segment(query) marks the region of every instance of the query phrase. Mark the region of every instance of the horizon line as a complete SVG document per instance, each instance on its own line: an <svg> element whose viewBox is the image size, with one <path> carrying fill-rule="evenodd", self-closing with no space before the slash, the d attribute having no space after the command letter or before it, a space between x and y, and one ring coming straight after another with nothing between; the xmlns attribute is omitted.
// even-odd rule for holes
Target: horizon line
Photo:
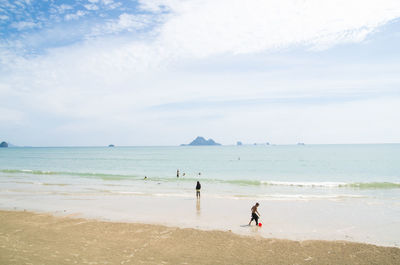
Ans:
<svg viewBox="0 0 400 265"><path fill-rule="evenodd" d="M268 144L264 143L243 143L242 145L232 144L208 145L191 145L187 144L183 145L182 144L176 145L117 145L113 144L113 146L103 145L47 145L49 146L43 145L44 146L38 145L25 145L21 146L12 144L14 146L3 147L6 148L63 148L86 147L94 147L92 148L99 147L97 148L105 147L109 148L122 147L206 147L229 146L239 146L237 147L244 146L295 146L318 145L381 145L396 144L400 144L400 142L392 142L370 143L309 143L309 144L302 142L297 143L283 144L277 144L271 143ZM9 144L11 143L6 142Z"/></svg>

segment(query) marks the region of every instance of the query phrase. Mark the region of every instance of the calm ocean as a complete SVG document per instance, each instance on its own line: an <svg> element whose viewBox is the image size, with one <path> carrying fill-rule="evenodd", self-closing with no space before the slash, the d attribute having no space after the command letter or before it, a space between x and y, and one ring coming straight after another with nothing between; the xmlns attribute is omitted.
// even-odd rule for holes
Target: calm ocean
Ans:
<svg viewBox="0 0 400 265"><path fill-rule="evenodd" d="M198 179L210 196L239 197L252 197L268 199L330 199L346 197L353 198L365 197L395 199L400 199L400 144L373 144L369 145L323 145L229 146L177 147L68 147L42 148L16 148L0 149L0 175L2 183L9 183L21 181L45 185L59 185L63 188L59 191L65 192L68 185L71 192L93 192L97 189L101 192L131 192L175 196L191 196L195 183ZM180 172L180 178L175 177L178 168ZM142 181L146 175L148 181Z"/></svg>
<svg viewBox="0 0 400 265"><path fill-rule="evenodd" d="M265 146L141 147L65 147L43 148L0 148L0 209L30 210L64 214L74 213L84 217L121 221L153 223L184 227L229 230L242 234L256 234L267 237L286 238L300 240L309 239L350 240L400 247L400 144L372 144L368 145L277 145ZM257 201L261 203L260 210L265 217L263 229L256 231L245 226L248 222L250 206ZM195 187L197 179L202 184L201 203L195 199ZM180 178L175 176L179 168Z"/></svg>

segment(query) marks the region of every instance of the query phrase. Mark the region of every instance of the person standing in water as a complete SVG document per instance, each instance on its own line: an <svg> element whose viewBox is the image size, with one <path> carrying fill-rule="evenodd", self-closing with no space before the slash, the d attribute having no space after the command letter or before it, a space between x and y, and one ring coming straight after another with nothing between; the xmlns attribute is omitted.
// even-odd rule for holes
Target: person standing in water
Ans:
<svg viewBox="0 0 400 265"><path fill-rule="evenodd" d="M197 181L196 188L196 196L198 200L200 197L200 195L201 185L199 181Z"/></svg>
<svg viewBox="0 0 400 265"><path fill-rule="evenodd" d="M177 169L177 174L176 172L177 176L176 174L177 178L179 178L179 169Z"/></svg>
<svg viewBox="0 0 400 265"><path fill-rule="evenodd" d="M257 209L259 205L258 201L251 209L251 219L249 223L249 227L250 226L252 221L255 220L257 226L258 224L258 220L260 215Z"/></svg>

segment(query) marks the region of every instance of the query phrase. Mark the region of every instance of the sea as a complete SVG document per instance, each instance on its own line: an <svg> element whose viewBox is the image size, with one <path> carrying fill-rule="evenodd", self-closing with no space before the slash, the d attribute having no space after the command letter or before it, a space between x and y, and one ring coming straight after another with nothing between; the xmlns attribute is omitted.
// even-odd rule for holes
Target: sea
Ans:
<svg viewBox="0 0 400 265"><path fill-rule="evenodd" d="M137 147L22 147L0 148L0 209L28 210L50 212L78 212L85 217L85 212L104 219L165 224L199 228L230 230L244 234L255 233L246 228L249 209L255 202L259 202L268 216L263 223L270 224L261 235L267 237L280 237L292 239L326 239L358 241L400 247L400 144L307 145L272 145ZM201 207L195 197L195 187L198 180L201 184ZM148 211L149 207L159 214Z"/></svg>

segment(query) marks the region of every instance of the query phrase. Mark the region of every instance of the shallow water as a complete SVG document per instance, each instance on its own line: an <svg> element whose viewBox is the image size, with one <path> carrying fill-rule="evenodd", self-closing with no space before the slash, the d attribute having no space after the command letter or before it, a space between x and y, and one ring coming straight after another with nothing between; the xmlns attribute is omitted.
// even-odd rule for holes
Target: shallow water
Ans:
<svg viewBox="0 0 400 265"><path fill-rule="evenodd" d="M296 239L319 238L352 240L396 246L400 233L400 144L386 144L382 145L230 146L190 147L114 147L6 148L0 150L0 207L9 209L13 207L47 211L59 211L63 208L85 214L92 212L95 217L151 222L155 220L165 224L212 229L227 229L246 234L252 230L239 226L248 222L248 208L256 201L260 201L268 215L269 227L257 232L264 236L274 236ZM202 183L201 216L194 207L194 190L197 179ZM138 204L156 209L155 213L144 210ZM125 209L133 204L134 213ZM180 169L180 178L176 177L176 169ZM95 205L106 205L98 210ZM177 219L173 215L184 216ZM177 205L183 205L179 211ZM225 212L220 209L230 209Z"/></svg>

